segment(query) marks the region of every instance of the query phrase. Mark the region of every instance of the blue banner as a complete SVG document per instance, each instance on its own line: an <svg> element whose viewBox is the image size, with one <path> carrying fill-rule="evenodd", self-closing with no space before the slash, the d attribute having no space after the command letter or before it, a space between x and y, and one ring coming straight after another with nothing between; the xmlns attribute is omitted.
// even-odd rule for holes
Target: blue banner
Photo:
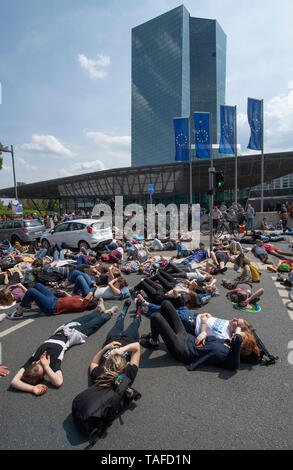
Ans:
<svg viewBox="0 0 293 470"><path fill-rule="evenodd" d="M195 149L196 157L202 159L211 159L211 152L210 129L210 113L199 113L195 112L194 115L194 127L195 145Z"/></svg>
<svg viewBox="0 0 293 470"><path fill-rule="evenodd" d="M21 200L14 200L11 202L12 210L12 217L21 217L23 213L23 209L22 202Z"/></svg>
<svg viewBox="0 0 293 470"><path fill-rule="evenodd" d="M220 153L231 154L235 155L235 131L236 133L235 124L235 118L236 108L231 106L221 105L220 107L220 111L221 133L219 151Z"/></svg>
<svg viewBox="0 0 293 470"><path fill-rule="evenodd" d="M189 161L189 118L174 118L175 147L176 151L175 157L175 161Z"/></svg>
<svg viewBox="0 0 293 470"><path fill-rule="evenodd" d="M262 135L263 131L262 114L262 101L260 100L248 98L247 112L249 125L250 125L251 133L250 139L247 148L255 150L262 150Z"/></svg>

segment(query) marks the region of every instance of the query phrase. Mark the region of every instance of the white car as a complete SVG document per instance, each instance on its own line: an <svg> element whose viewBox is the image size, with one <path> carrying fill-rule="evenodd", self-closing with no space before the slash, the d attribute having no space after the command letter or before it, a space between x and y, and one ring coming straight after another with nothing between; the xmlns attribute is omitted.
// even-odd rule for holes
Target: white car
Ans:
<svg viewBox="0 0 293 470"><path fill-rule="evenodd" d="M64 241L68 247L80 249L85 248L92 248L90 249L102 248L103 245L111 242L113 238L112 229L109 227L105 228L104 223L101 221L93 219L78 219L74 220L70 220L59 224L53 229L47 230L41 236L40 240L42 247L47 249L53 246L57 243L61 245Z"/></svg>

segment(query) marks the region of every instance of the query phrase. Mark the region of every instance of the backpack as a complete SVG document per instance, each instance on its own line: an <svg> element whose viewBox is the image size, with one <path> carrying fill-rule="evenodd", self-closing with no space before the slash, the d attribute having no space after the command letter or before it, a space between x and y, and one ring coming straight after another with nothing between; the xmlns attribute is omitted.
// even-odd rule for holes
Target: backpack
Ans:
<svg viewBox="0 0 293 470"><path fill-rule="evenodd" d="M260 282L260 278L261 274L258 269L254 266L253 265L249 265L250 270L252 279L252 282Z"/></svg>
<svg viewBox="0 0 293 470"><path fill-rule="evenodd" d="M148 250L140 245L139 244L137 248L135 245L136 250L133 252L132 257L133 260L136 260L141 263L146 261L147 260L149 255Z"/></svg>
<svg viewBox="0 0 293 470"><path fill-rule="evenodd" d="M253 336L254 336L258 347L260 352L260 356L255 355L257 354L252 353L248 356L241 356L241 361L247 363L255 365L258 364L267 366L270 365L275 364L279 358L280 357L271 355L263 343L255 332L253 332ZM264 358L266 355L267 359Z"/></svg>
<svg viewBox="0 0 293 470"><path fill-rule="evenodd" d="M283 263L279 266L278 270L282 272L289 272L291 271L291 267L290 266L288 263Z"/></svg>
<svg viewBox="0 0 293 470"><path fill-rule="evenodd" d="M72 406L72 415L73 421L79 431L89 439L89 444L88 448L92 447L96 442L98 438L102 437L108 428L119 414L128 407L133 400L137 401L142 395L134 389L130 388L131 392L127 390L131 381L127 376L124 376L119 386L112 388L104 387L97 383L91 386L76 396L73 401Z"/></svg>
<svg viewBox="0 0 293 470"><path fill-rule="evenodd" d="M37 275L35 277L36 282L38 282L44 284L50 283L53 282L60 282L63 278L59 273L55 272L51 272L39 271Z"/></svg>

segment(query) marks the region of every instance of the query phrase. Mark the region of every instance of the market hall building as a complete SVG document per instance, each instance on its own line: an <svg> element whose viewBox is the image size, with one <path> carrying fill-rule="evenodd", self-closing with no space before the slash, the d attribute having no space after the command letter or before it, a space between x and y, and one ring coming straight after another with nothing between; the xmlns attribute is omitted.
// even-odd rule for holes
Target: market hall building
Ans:
<svg viewBox="0 0 293 470"><path fill-rule="evenodd" d="M69 212L80 209L92 209L97 202L107 201L116 196L123 196L125 204L133 202L144 204L149 203L149 184L154 185L154 192L152 196L153 204L162 203L166 205L170 203L189 203L189 162L173 162L175 163L112 169L27 184L17 184L18 198L22 199L60 201L61 212ZM293 170L293 151L264 154L264 210L272 209L272 204L282 201L293 201L293 185L279 188L280 180L285 180ZM261 181L261 154L238 156L238 201L244 206L248 199L259 198L259 191L257 187ZM202 207L208 208L208 169L210 165L210 160L197 160L192 163L192 175L193 203L200 203ZM215 170L224 170L224 191L215 191L215 202L226 201L232 201L234 197L234 179L235 157L225 158L215 158L214 163ZM15 187L0 189L0 198L15 199ZM256 210L259 210L259 200L255 200L253 204ZM278 185L274 188L276 181Z"/></svg>

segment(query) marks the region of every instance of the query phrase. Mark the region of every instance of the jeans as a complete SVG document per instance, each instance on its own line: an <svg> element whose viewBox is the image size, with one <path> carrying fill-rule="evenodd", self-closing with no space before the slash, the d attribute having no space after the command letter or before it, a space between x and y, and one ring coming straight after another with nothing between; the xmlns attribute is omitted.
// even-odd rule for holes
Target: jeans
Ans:
<svg viewBox="0 0 293 470"><path fill-rule="evenodd" d="M77 270L75 269L71 271L67 279L70 284L75 283L78 276L83 276L86 281L87 281L89 286L94 282L95 282L95 278L79 270Z"/></svg>
<svg viewBox="0 0 293 470"><path fill-rule="evenodd" d="M57 310L57 305L58 299L48 288L43 285L39 283L35 283L34 288L29 288L25 294L19 306L26 309L30 304L34 300L43 313L54 314Z"/></svg>
<svg viewBox="0 0 293 470"><path fill-rule="evenodd" d="M64 255L63 251L61 251L55 250L53 254L53 261L62 260L64 260Z"/></svg>
<svg viewBox="0 0 293 470"><path fill-rule="evenodd" d="M292 233L293 235L293 231L291 227L287 225L283 230L283 233L287 233L291 235Z"/></svg>
<svg viewBox="0 0 293 470"><path fill-rule="evenodd" d="M111 318L110 315L102 313L97 310L95 310L89 314L83 316L79 318L72 320L67 323L71 323L73 321L79 323L80 325L75 326L71 327L79 331L87 336L89 336L99 329L103 324Z"/></svg>
<svg viewBox="0 0 293 470"><path fill-rule="evenodd" d="M139 327L141 322L140 318L136 317L126 330L124 330L124 318L123 316L119 316L115 324L109 332L106 338L104 345L108 344L111 340L112 337L117 337L121 336L133 338L133 342L138 342L139 340Z"/></svg>
<svg viewBox="0 0 293 470"><path fill-rule="evenodd" d="M252 218L247 218L247 230L253 230L254 228L254 219Z"/></svg>
<svg viewBox="0 0 293 470"><path fill-rule="evenodd" d="M82 296L82 297L86 297L90 291L94 291L96 288L91 285L91 281L90 284L87 279L82 275L85 273L80 273L80 274L76 279L73 291L73 295L77 294L78 291L81 290Z"/></svg>
<svg viewBox="0 0 293 470"><path fill-rule="evenodd" d="M35 259L40 259L45 257L47 253L47 249L43 249L45 248L41 249L35 254Z"/></svg>
<svg viewBox="0 0 293 470"><path fill-rule="evenodd" d="M117 248L118 245L114 242L112 242L103 246L103 249L107 251L111 251ZM124 245L127 246L127 245L128 244Z"/></svg>
<svg viewBox="0 0 293 470"><path fill-rule="evenodd" d="M161 307L160 305L156 305L151 303L149 303L147 312L145 312L145 315L149 317L151 317L153 313L158 312L156 311L160 311Z"/></svg>
<svg viewBox="0 0 293 470"><path fill-rule="evenodd" d="M185 246L179 243L177 245L177 257L185 257L190 255L190 251L186 249L185 250Z"/></svg>

